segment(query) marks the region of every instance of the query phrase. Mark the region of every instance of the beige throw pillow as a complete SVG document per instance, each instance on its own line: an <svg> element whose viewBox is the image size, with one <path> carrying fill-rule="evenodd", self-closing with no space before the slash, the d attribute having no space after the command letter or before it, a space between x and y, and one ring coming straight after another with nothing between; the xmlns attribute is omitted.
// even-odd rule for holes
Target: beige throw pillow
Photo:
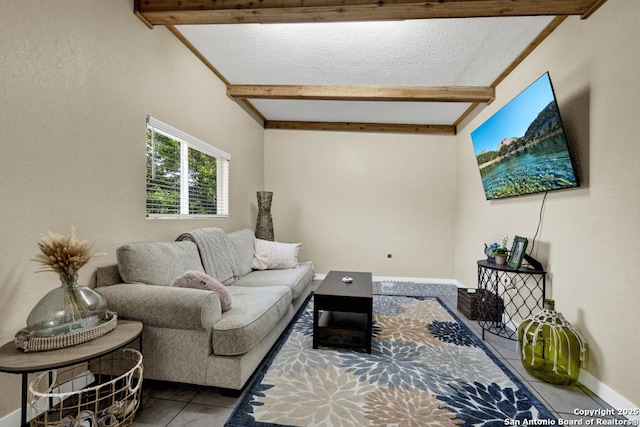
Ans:
<svg viewBox="0 0 640 427"><path fill-rule="evenodd" d="M226 287L214 278L202 272L192 270L186 272L174 280L171 286L208 290L218 294L221 304L221 311L225 312L231 309L232 303L232 294Z"/></svg>
<svg viewBox="0 0 640 427"><path fill-rule="evenodd" d="M255 238L255 252L252 267L257 270L284 269L293 268L298 265L298 255L301 243L284 243L268 241Z"/></svg>

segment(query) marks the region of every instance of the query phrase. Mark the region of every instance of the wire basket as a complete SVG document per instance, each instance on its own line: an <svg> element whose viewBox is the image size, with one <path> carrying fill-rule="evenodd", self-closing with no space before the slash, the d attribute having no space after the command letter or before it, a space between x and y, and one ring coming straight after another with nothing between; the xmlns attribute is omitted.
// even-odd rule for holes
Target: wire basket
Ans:
<svg viewBox="0 0 640 427"><path fill-rule="evenodd" d="M30 422L30 427L60 427L83 426L92 427L115 426L131 426L141 401L140 395L143 377L142 355L139 351L132 349L123 349L95 360L89 364L85 363L65 368L50 370L40 374L29 384L29 399L33 417Z"/></svg>
<svg viewBox="0 0 640 427"><path fill-rule="evenodd" d="M485 289L478 289L477 293L478 297L478 320L483 321L498 322L502 322L502 315L505 309L505 307L503 299L497 295Z"/></svg>

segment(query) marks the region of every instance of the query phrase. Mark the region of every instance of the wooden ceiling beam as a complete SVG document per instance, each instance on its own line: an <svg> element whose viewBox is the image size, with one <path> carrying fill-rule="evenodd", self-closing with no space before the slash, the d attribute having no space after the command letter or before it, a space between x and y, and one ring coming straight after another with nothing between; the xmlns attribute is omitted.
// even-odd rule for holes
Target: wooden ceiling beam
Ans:
<svg viewBox="0 0 640 427"><path fill-rule="evenodd" d="M362 123L348 122L315 122L293 121L266 121L264 125L265 129L298 130L350 131L363 132L385 132L433 134L441 134L454 135L456 132L456 127L451 125L433 125L411 124Z"/></svg>
<svg viewBox="0 0 640 427"><path fill-rule="evenodd" d="M215 0L134 0L134 12L148 25L228 24L249 23L326 22L420 19L443 18L494 17L553 15L578 15L586 18L607 0L410 0Z"/></svg>
<svg viewBox="0 0 640 427"><path fill-rule="evenodd" d="M491 102L495 96L495 90L490 87L385 87L359 86L331 86L309 85L227 85L227 95L234 99L272 99L305 100L361 101L374 101L381 102L385 101L418 102Z"/></svg>

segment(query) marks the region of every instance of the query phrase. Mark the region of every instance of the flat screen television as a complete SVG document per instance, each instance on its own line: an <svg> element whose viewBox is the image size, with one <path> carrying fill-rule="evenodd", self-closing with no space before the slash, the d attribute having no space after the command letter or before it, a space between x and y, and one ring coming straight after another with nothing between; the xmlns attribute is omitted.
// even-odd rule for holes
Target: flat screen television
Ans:
<svg viewBox="0 0 640 427"><path fill-rule="evenodd" d="M575 187L579 185L548 71L520 93L485 122L472 132L471 136L486 198L490 200Z"/></svg>

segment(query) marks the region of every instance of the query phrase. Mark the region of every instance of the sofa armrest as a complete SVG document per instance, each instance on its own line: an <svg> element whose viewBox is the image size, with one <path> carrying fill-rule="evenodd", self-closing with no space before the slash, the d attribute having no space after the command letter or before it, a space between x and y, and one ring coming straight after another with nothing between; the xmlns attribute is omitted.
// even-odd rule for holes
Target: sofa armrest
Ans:
<svg viewBox="0 0 640 427"><path fill-rule="evenodd" d="M218 295L213 292L198 289L158 286L143 284L123 284L101 287L94 289L104 296L107 301L108 309L117 313L119 317L138 320L147 325L167 328L192 330L209 329L222 318L221 304Z"/></svg>

